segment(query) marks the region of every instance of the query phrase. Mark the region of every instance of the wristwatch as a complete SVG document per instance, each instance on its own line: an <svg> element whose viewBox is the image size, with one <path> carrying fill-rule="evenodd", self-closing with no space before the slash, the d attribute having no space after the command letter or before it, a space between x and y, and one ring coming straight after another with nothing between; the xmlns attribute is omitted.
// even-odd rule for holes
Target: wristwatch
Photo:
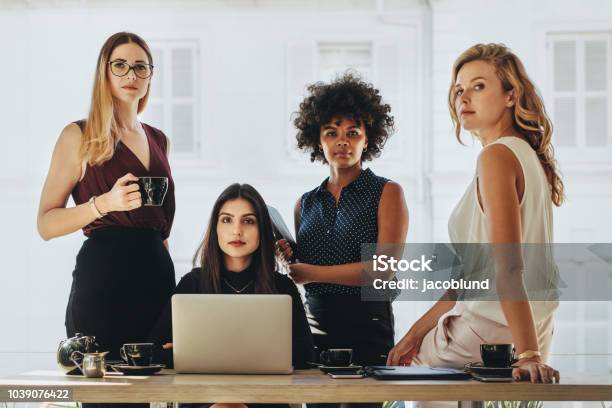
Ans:
<svg viewBox="0 0 612 408"><path fill-rule="evenodd" d="M519 360L524 359L528 359L536 357L541 357L541 352L537 351L530 350L526 350L518 355L517 359Z"/></svg>
<svg viewBox="0 0 612 408"><path fill-rule="evenodd" d="M94 195L89 199L88 204L94 213L97 219L100 219L107 215L106 213L101 213L97 208L95 204L95 200L96 196Z"/></svg>

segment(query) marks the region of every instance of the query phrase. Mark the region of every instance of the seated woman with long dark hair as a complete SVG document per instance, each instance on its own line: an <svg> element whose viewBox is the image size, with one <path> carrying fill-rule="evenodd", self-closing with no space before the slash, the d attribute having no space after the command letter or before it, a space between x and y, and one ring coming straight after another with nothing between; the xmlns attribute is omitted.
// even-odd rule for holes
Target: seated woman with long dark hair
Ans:
<svg viewBox="0 0 612 408"><path fill-rule="evenodd" d="M293 307L292 314L293 364L295 368L304 368L311 359L313 350L313 343L303 304L296 286L291 279L275 271L275 243L271 220L265 202L256 189L249 185L236 183L231 185L223 191L214 204L205 236L194 257L194 268L181 279L174 292L176 294L289 294L292 298ZM171 308L169 304L164 311L151 337L156 344L162 344L166 353L172 348ZM171 356L164 358L167 363L172 364ZM222 404L235 406L240 404Z"/></svg>

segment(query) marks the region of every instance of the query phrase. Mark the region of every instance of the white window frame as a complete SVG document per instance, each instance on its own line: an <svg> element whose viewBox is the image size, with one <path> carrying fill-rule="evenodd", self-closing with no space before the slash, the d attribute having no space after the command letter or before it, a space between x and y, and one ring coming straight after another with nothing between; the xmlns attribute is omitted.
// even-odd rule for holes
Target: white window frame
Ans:
<svg viewBox="0 0 612 408"><path fill-rule="evenodd" d="M571 166L580 168L597 166L598 167L612 165L612 31L604 30L596 32L580 31L573 30L569 31L554 30L545 33L545 62L546 74L545 99L547 109L553 122L553 142L559 160ZM585 86L585 74L584 45L586 41L606 40L608 44L607 59L607 89L603 91L586 91ZM573 41L576 45L576 89L572 91L555 91L554 86L554 45L555 41ZM607 100L607 142L606 146L596 147L586 146L585 100L593 96L604 96ZM576 146L560 146L555 143L554 126L556 121L555 110L555 97L571 96L575 98L576 106L575 118L576 134Z"/></svg>
<svg viewBox="0 0 612 408"><path fill-rule="evenodd" d="M371 41L359 42L354 41L348 42L328 42L322 41L317 43L317 61L319 62L317 66L317 80L324 81L329 81L334 79L334 76L330 77L323 70L331 67L324 67L321 61L321 52L328 50L336 50L340 52L342 61L342 66L337 66L335 72L336 75L344 73L348 69L353 69L360 74L364 74L363 70L356 69L355 65L348 61L348 51L366 51L370 53L370 58L366 74L367 80L371 80L374 66L374 47Z"/></svg>
<svg viewBox="0 0 612 408"><path fill-rule="evenodd" d="M163 69L163 74L161 77L161 83L157 82L154 86L160 86L162 90L162 97L156 97L151 95L148 102L149 106L156 105L163 107L163 130L171 141L171 148L172 156L181 160L200 159L202 141L200 117L201 108L200 105L200 44L198 39L158 39L149 41L149 47L153 50L162 50L163 59L161 65ZM178 49L190 49L193 53L193 65L191 82L193 87L193 92L191 97L176 97L172 96L173 91L172 78L172 51ZM173 134L172 123L173 107L177 105L189 105L190 103L192 107L193 122L192 135L192 148L188 151L177 151L173 142Z"/></svg>

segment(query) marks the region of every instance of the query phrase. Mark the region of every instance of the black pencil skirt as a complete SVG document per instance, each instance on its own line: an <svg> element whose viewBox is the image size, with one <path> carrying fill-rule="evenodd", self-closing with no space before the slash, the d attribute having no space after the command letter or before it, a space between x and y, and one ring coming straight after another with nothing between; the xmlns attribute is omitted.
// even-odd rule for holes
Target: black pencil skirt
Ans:
<svg viewBox="0 0 612 408"><path fill-rule="evenodd" d="M90 236L83 244L77 256L65 320L67 336L71 337L78 333L95 336L101 351L109 351L108 360L120 360L119 349L124 343L137 342L146 342L149 334L175 288L175 277L173 263L159 232L149 229L140 229L124 227L105 227L93 231Z"/></svg>

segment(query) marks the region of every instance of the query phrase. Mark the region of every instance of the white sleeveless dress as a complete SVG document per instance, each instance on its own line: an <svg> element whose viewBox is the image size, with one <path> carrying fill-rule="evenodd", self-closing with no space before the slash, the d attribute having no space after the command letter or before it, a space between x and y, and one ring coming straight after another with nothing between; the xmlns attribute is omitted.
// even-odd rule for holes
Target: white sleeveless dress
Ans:
<svg viewBox="0 0 612 408"><path fill-rule="evenodd" d="M499 301L458 301L453 309L441 316L436 327L425 336L419 352L413 361L413 365L439 366L460 368L469 362L481 361L479 348L481 343L513 343L512 336ZM535 152L527 142L517 137L508 136L500 138L493 143L502 144L512 151L518 160L523 172L525 189L520 204L522 243L552 243L553 239L551 190L542 166ZM453 211L449 221L449 234L452 243L489 243L485 214L479 204L477 192L477 180L476 174L463 196ZM558 302L552 293L549 300L530 301L533 311L539 346L544 362L548 357L552 338L553 324L553 313L558 306ZM537 271L525 269L524 279L529 279L528 273L537 274ZM525 265L530 265L530 260L524 259Z"/></svg>

